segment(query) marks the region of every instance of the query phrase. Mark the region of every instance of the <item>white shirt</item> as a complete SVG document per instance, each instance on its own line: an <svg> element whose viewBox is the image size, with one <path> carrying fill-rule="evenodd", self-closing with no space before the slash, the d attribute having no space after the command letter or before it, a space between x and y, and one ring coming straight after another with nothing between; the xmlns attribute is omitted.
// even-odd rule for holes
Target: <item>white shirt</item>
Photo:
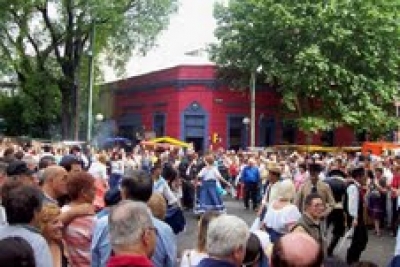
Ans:
<svg viewBox="0 0 400 267"><path fill-rule="evenodd" d="M94 178L98 179L107 180L107 167L103 164L99 162L93 162L90 167L88 171Z"/></svg>
<svg viewBox="0 0 400 267"><path fill-rule="evenodd" d="M182 255L181 264L180 262L180 267L193 267L198 266L201 260L209 256L205 253L202 253L198 252L195 250L185 250Z"/></svg>
<svg viewBox="0 0 400 267"><path fill-rule="evenodd" d="M348 209L349 213L353 218L357 218L358 216L359 198L359 192L358 188L354 183L347 188L348 200Z"/></svg>
<svg viewBox="0 0 400 267"><path fill-rule="evenodd" d="M164 178L159 178L159 180L153 182L153 191L156 192L160 193L166 200L168 205L172 205L178 202L178 200L177 198L170 188L168 184Z"/></svg>
<svg viewBox="0 0 400 267"><path fill-rule="evenodd" d="M301 214L297 206L292 204L290 204L280 209L273 209L273 205L269 205L269 207L263 221L265 225L269 228L271 228L280 233L285 234L289 232L288 225L296 222L301 218Z"/></svg>
<svg viewBox="0 0 400 267"><path fill-rule="evenodd" d="M204 166L198 175L198 177L201 177L204 181L213 180L218 180L219 177L223 177L222 176L219 171L216 167L205 167Z"/></svg>

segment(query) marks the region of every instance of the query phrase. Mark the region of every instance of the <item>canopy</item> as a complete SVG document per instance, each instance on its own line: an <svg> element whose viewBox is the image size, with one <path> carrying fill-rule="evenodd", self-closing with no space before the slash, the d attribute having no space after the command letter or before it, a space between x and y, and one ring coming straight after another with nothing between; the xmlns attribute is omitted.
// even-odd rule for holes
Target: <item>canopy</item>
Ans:
<svg viewBox="0 0 400 267"><path fill-rule="evenodd" d="M190 148L191 146L191 144L187 143L171 137L165 136L166 137L162 137L149 140L149 142L156 143L165 143L170 144L181 147Z"/></svg>
<svg viewBox="0 0 400 267"><path fill-rule="evenodd" d="M386 151L390 151L391 150L393 151L400 148L400 144L397 144L389 142L364 142L362 148L362 153L366 153L371 150L372 154L380 156L381 155Z"/></svg>

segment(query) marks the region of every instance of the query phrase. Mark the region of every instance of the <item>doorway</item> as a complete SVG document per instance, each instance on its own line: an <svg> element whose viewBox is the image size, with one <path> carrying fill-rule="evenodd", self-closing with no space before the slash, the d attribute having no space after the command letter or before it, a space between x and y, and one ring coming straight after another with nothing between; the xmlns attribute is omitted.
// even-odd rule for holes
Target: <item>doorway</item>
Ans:
<svg viewBox="0 0 400 267"><path fill-rule="evenodd" d="M198 102L193 102L185 109L181 115L181 139L189 142L193 142L195 151L199 151L204 152L207 147L207 143L208 121L208 115L206 111L202 108Z"/></svg>
<svg viewBox="0 0 400 267"><path fill-rule="evenodd" d="M195 150L201 154L204 150L203 144L204 142L204 138L196 137L187 137L185 141L188 143L192 143Z"/></svg>

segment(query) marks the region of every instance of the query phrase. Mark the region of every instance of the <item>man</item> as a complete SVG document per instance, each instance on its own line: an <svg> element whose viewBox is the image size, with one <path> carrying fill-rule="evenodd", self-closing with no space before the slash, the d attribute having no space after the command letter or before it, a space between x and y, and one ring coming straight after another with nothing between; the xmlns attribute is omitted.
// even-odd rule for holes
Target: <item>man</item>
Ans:
<svg viewBox="0 0 400 267"><path fill-rule="evenodd" d="M157 231L157 239L155 251L152 257L153 264L157 267L174 267L177 255L177 252L175 236L169 226L165 223L153 217L152 216L153 223ZM122 179L121 186L121 196L123 200L132 200L147 203L152 194L153 188L153 183L148 173L144 171L132 171L132 173ZM91 249L92 251L92 267L105 267L111 253L111 246L109 236L108 214L97 221L93 234Z"/></svg>
<svg viewBox="0 0 400 267"><path fill-rule="evenodd" d="M305 199L309 194L314 193L319 194L323 201L327 206L323 215L325 217L331 212L335 205L335 201L331 190L329 186L325 183L321 181L319 177L322 169L321 165L316 163L309 164L309 178L301 187L297 195L295 203L299 208L301 212L304 210Z"/></svg>
<svg viewBox="0 0 400 267"><path fill-rule="evenodd" d="M26 163L26 162L19 160L15 160L8 164L6 171L7 175L10 179L12 179L17 180L24 184L29 185L37 185L36 178L32 175L36 172L33 170L29 169Z"/></svg>
<svg viewBox="0 0 400 267"><path fill-rule="evenodd" d="M343 207L343 203L346 193L346 182L345 180L346 174L342 171L338 169L334 169L328 173L328 177L325 181L330 187L332 191L336 204L334 208L327 218L327 229L331 225L333 225L332 238L327 251L328 256L332 256L334 250L340 239L344 235L345 229L345 216Z"/></svg>
<svg viewBox="0 0 400 267"><path fill-rule="evenodd" d="M365 182L365 169L360 167L353 170L351 174L353 179L349 180L349 184L347 188L347 192L345 200L345 206L347 210L349 218L348 222L354 229L353 237L349 248L347 252L346 262L350 265L359 261L362 253L365 249L368 242L368 235L366 226L364 220L364 207L362 193L362 186Z"/></svg>
<svg viewBox="0 0 400 267"><path fill-rule="evenodd" d="M285 235L276 242L273 248L270 262L272 267L294 266L299 267L321 267L323 263L323 251L320 246L313 238L306 234L302 233L290 233Z"/></svg>
<svg viewBox="0 0 400 267"><path fill-rule="evenodd" d="M249 209L249 203L250 199L252 200L252 204L253 210L257 211L256 210L258 207L259 198L258 200L259 192L259 188L261 180L260 179L260 175L258 167L256 166L256 162L254 158L250 158L248 161L248 165L244 167L241 173L241 180L244 184L244 190L245 194L244 199L244 204L246 209Z"/></svg>
<svg viewBox="0 0 400 267"><path fill-rule="evenodd" d="M78 172L82 171L83 167L83 163L82 162L79 158L74 155L67 155L63 156L59 164L62 167L68 172Z"/></svg>
<svg viewBox="0 0 400 267"><path fill-rule="evenodd" d="M44 170L42 175L43 179L42 192L43 190L43 203L52 203L58 205L57 199L67 194L67 189L66 185L67 183L68 175L67 171L63 168L59 166L50 166L45 169Z"/></svg>
<svg viewBox="0 0 400 267"><path fill-rule="evenodd" d="M200 261L197 267L241 267L246 251L246 246L250 233L247 224L241 219L232 215L221 215L211 221L207 232L206 245L206 250L208 253L208 257Z"/></svg>
<svg viewBox="0 0 400 267"><path fill-rule="evenodd" d="M304 211L302 216L292 229L292 232L300 232L305 233L309 235L313 238L319 243L324 250L325 248L325 244L324 233L322 229L321 221L325 206L321 196L315 193L311 193L305 198L304 205Z"/></svg>
<svg viewBox="0 0 400 267"><path fill-rule="evenodd" d="M152 216L148 208L144 203L125 200L112 209L109 216L109 221L110 241L114 254L106 265L109 267L137 266L146 267L152 267L153 265L150 259L154 252L156 239L156 229L153 224L152 220Z"/></svg>
<svg viewBox="0 0 400 267"><path fill-rule="evenodd" d="M10 181L3 186L2 193L2 203L5 209L7 220L9 225L0 226L0 240L10 237L17 236L23 238L31 245L34 252L34 255L36 266L45 267L52 267L53 263L48 244L38 231L34 226L36 224L37 218L42 206L42 203L39 189L33 186L24 185L20 182L16 181Z"/></svg>
<svg viewBox="0 0 400 267"><path fill-rule="evenodd" d="M267 184L266 190L261 203L261 206L258 212L258 216L259 216L261 221L262 221L265 214L266 214L266 210L271 202L278 199L278 184L280 180L281 173L282 171L278 164L274 163L270 163L268 167L268 186Z"/></svg>

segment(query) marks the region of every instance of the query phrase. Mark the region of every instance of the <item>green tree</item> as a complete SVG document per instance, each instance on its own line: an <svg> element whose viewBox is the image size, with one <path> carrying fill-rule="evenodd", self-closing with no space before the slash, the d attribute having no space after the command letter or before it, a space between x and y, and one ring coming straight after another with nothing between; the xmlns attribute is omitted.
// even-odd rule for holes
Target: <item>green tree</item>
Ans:
<svg viewBox="0 0 400 267"><path fill-rule="evenodd" d="M306 132L324 130L341 125L348 125L358 129L363 128L378 132L384 132L394 126L394 101L398 96L400 73L400 1L374 0L333 0L329 1L313 0L231 0L228 6L216 5L215 10L217 25L216 36L220 42L211 46L211 54L214 61L221 66L223 77L232 70L246 74L232 79L237 84L248 84L249 75L260 65L264 68L258 78L274 86L281 95L284 108L282 112L285 116L297 119L297 124Z"/></svg>
<svg viewBox="0 0 400 267"><path fill-rule="evenodd" d="M97 51L91 51L97 55L102 54L111 66L121 72L124 68L124 63L129 59L133 52L145 52L152 46L158 33L167 26L170 14L176 10L177 0L0 0L1 7L0 14L0 56L7 60L18 80L21 91L31 95L31 100L45 95L49 97L46 101L45 106L52 106L51 97L59 97L61 107L62 137L71 139L79 131L80 103L81 93L84 84L80 79L83 67L82 63L89 46L91 33L96 29L95 47ZM50 90L50 93L32 92L36 90ZM57 88L59 93L54 95L53 88ZM38 81L42 82L43 86L36 86ZM37 116L41 111L37 110Z"/></svg>

